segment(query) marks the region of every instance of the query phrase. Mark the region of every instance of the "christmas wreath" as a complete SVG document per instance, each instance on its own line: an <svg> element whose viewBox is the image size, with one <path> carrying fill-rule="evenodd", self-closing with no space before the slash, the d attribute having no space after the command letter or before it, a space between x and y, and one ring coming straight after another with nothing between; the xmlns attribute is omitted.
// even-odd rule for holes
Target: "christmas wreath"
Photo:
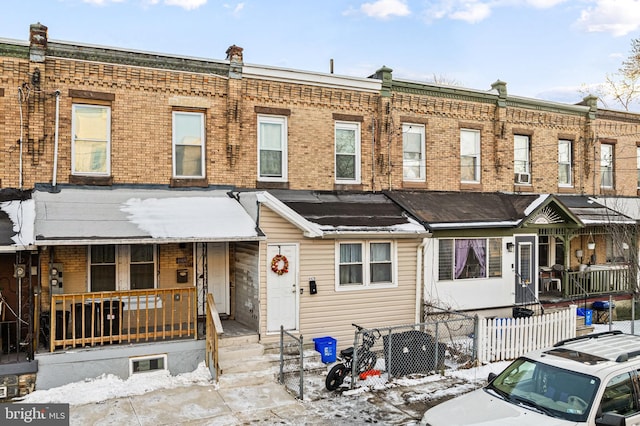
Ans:
<svg viewBox="0 0 640 426"><path fill-rule="evenodd" d="M288 267L289 265L286 256L280 254L276 254L273 258L271 262L271 270L278 275L282 275L288 272Z"/></svg>

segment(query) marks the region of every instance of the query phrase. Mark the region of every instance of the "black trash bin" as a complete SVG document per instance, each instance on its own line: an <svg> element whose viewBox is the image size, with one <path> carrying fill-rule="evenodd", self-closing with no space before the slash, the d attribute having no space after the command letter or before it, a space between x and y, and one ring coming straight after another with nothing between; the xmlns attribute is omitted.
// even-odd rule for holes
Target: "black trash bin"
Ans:
<svg viewBox="0 0 640 426"><path fill-rule="evenodd" d="M102 304L102 309L103 317L102 315L103 327L103 336L120 336L120 314L121 310L124 306L124 303L119 300L105 300Z"/></svg>
<svg viewBox="0 0 640 426"><path fill-rule="evenodd" d="M75 339L83 338L100 337L100 332L99 322L100 314L100 303L76 303L74 306L74 325ZM84 320L83 317L83 312L84 314ZM93 331L92 328L92 323L93 325Z"/></svg>
<svg viewBox="0 0 640 426"><path fill-rule="evenodd" d="M513 308L512 312L513 318L527 318L533 316L534 312L533 310L527 308L517 306Z"/></svg>

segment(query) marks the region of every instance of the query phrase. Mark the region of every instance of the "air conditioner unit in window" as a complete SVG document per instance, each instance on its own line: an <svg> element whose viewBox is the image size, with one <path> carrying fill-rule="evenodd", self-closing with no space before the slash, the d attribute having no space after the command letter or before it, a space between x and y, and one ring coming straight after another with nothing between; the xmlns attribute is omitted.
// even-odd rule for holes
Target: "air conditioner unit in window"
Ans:
<svg viewBox="0 0 640 426"><path fill-rule="evenodd" d="M515 173L515 183L522 184L527 184L531 183L530 173Z"/></svg>

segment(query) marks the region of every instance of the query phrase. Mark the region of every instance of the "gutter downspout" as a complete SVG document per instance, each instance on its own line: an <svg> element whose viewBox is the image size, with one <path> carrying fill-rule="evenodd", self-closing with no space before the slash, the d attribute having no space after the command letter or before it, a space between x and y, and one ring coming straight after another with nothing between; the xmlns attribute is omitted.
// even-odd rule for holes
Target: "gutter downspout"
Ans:
<svg viewBox="0 0 640 426"><path fill-rule="evenodd" d="M59 133L59 110L60 90L56 90L54 94L56 98L55 117L54 145L53 173L52 180L52 187L55 188L57 184L57 171L58 155Z"/></svg>
<svg viewBox="0 0 640 426"><path fill-rule="evenodd" d="M428 239L424 237L422 243L418 247L416 251L417 260L416 281L416 290L415 313L415 323L422 323L422 303L423 297L422 293L423 289L422 282L423 275L422 275L424 252Z"/></svg>

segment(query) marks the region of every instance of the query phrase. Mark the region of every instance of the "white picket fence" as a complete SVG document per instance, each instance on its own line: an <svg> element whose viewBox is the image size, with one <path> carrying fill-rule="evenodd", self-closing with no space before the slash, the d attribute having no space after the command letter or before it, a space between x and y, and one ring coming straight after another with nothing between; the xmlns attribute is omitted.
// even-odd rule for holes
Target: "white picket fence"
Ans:
<svg viewBox="0 0 640 426"><path fill-rule="evenodd" d="M565 309L541 315L524 318L479 318L478 359L481 363L511 360L530 351L550 346L561 340L576 337L576 306L573 305Z"/></svg>

